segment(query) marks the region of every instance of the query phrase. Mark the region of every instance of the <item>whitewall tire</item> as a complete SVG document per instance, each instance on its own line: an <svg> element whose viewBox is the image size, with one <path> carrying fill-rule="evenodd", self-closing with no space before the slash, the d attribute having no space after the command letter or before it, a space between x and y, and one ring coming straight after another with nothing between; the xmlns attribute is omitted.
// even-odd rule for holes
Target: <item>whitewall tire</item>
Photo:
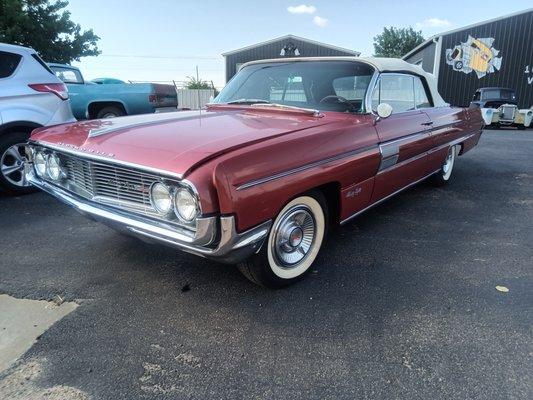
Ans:
<svg viewBox="0 0 533 400"><path fill-rule="evenodd" d="M251 259L238 265L241 272L249 279L255 283L268 287L280 287L288 285L298 280L306 274L315 260L325 238L328 218L326 203L323 196L320 192L312 192L293 199L279 212L272 225L268 238L263 245L259 253L255 254Z"/></svg>
<svg viewBox="0 0 533 400"><path fill-rule="evenodd" d="M450 181L452 174L455 162L459 152L460 148L459 146L452 146L448 148L448 153L446 157L440 170L434 175L432 180L435 185L439 186L444 185Z"/></svg>

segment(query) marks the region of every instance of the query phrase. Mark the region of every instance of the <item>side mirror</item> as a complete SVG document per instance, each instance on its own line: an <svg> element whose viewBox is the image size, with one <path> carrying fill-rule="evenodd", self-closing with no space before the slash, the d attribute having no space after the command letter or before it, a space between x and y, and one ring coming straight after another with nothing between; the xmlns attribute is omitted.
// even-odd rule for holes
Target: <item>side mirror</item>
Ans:
<svg viewBox="0 0 533 400"><path fill-rule="evenodd" d="M390 116L392 114L393 110L392 106L390 104L386 103L380 103L377 107L377 115L381 118L386 118Z"/></svg>

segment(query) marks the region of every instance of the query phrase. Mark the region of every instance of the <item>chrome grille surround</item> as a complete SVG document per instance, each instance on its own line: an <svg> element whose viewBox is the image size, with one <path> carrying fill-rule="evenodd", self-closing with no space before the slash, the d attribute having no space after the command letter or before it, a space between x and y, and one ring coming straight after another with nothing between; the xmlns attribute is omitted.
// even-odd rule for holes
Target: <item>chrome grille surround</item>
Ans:
<svg viewBox="0 0 533 400"><path fill-rule="evenodd" d="M515 115L517 108L515 105L502 105L500 111L501 109L501 119L507 121L513 122L515 117Z"/></svg>
<svg viewBox="0 0 533 400"><path fill-rule="evenodd" d="M84 198L102 204L182 227L192 231L196 231L196 225L186 225L177 219L168 219L157 212L152 205L150 199L150 186L156 182L162 182L176 186L181 186L180 180L169 178L153 173L116 164L112 160L108 163L100 160L96 160L68 152L62 152L56 149L51 150L44 146L32 146L33 150L42 150L49 153L54 153L58 155L67 175L65 180L58 182L49 182Z"/></svg>

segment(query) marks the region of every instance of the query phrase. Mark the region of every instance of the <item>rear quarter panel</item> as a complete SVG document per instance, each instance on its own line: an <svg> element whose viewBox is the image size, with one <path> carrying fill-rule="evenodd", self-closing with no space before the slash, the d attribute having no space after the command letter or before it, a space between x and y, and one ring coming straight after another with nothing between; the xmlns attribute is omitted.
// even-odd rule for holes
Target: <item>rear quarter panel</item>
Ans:
<svg viewBox="0 0 533 400"><path fill-rule="evenodd" d="M437 107L424 110L431 119L433 123L432 128L430 133L432 138L433 149L428 153L428 166L431 171L438 170L442 165L448 153L449 143L465 137L471 132L471 128L466 109L457 107Z"/></svg>

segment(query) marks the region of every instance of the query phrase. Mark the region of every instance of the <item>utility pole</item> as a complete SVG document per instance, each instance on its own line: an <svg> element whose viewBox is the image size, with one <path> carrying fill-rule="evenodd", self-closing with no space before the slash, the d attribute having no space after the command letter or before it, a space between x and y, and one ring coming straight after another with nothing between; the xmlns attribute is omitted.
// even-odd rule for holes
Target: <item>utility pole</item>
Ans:
<svg viewBox="0 0 533 400"><path fill-rule="evenodd" d="M197 86L197 93L198 109L201 110L200 99L200 86L199 73L198 64L196 67Z"/></svg>

